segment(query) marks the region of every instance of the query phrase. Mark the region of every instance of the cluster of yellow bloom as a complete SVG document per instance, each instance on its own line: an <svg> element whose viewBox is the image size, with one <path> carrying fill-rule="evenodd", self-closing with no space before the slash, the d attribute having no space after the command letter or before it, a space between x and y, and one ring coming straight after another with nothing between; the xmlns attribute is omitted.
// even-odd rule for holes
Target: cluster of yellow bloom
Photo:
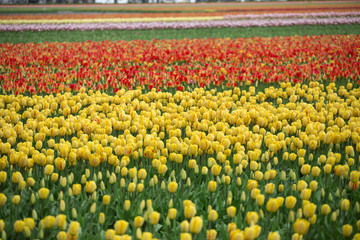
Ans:
<svg viewBox="0 0 360 240"><path fill-rule="evenodd" d="M333 83L310 82L306 84L281 83L279 87L272 86L260 91L251 85L247 91L237 88L222 91L198 89L175 93L151 91L143 94L140 89L130 91L120 90L113 96L83 89L76 95L70 93L42 96L0 95L0 231L3 237L16 237L19 233L26 237L69 239L100 238L101 233L108 239L153 239L166 237L188 239L198 235L205 238L255 239L266 234L267 239L291 238L300 239L309 232L316 238L341 235L360 240L360 230L359 207L360 97L360 88L354 88L352 83L338 87ZM331 234L318 230L324 226L333 230Z"/></svg>

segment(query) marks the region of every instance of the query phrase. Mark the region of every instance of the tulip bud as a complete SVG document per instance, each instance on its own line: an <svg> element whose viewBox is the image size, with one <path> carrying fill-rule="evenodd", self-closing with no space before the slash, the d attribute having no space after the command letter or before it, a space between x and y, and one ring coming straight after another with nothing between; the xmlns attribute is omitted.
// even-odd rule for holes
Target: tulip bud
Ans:
<svg viewBox="0 0 360 240"><path fill-rule="evenodd" d="M32 219L33 217L34 221L37 221L38 217L37 213L34 208L32 211Z"/></svg>
<svg viewBox="0 0 360 240"><path fill-rule="evenodd" d="M333 212L331 218L332 221L335 222L337 218L337 213L335 212Z"/></svg>
<svg viewBox="0 0 360 240"><path fill-rule="evenodd" d="M5 226L5 224L3 219L0 219L0 232L2 232L4 230Z"/></svg>
<svg viewBox="0 0 360 240"><path fill-rule="evenodd" d="M340 202L340 207L342 211L347 212L349 210L350 206L350 201L347 199L342 199Z"/></svg>
<svg viewBox="0 0 360 240"><path fill-rule="evenodd" d="M73 219L77 219L77 212L75 208L72 208L72 217Z"/></svg>
<svg viewBox="0 0 360 240"><path fill-rule="evenodd" d="M63 211L61 212L65 211L66 205L65 206L65 201L64 200L60 200L60 211Z"/></svg>
<svg viewBox="0 0 360 240"><path fill-rule="evenodd" d="M293 222L295 218L294 213L294 211L290 211L288 216L288 220L289 222Z"/></svg>
<svg viewBox="0 0 360 240"><path fill-rule="evenodd" d="M124 210L127 211L130 209L131 202L129 201L131 200L125 200L124 205Z"/></svg>

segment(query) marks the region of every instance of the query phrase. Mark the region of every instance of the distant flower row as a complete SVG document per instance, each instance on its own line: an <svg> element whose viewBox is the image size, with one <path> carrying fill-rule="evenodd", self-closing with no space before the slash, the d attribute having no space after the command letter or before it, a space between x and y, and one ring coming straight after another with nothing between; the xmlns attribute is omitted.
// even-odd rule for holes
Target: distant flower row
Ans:
<svg viewBox="0 0 360 240"><path fill-rule="evenodd" d="M334 17L336 13L340 13L335 16L353 16L359 15L359 9L355 8L351 9L335 9L324 10L308 9L304 10L296 11L290 9L285 11L281 10L263 11L236 11L227 12L223 11L187 12L156 12L126 13L116 12L112 13L106 12L108 13L95 12L78 14L74 13L40 14L12 14L0 15L0 20L51 20L58 19L56 20L67 19L87 19L91 16L91 19L102 19L121 18L126 19L130 17L133 18L166 18L189 17L202 17L221 16L226 18L235 16L235 18L240 17L246 16L248 17L255 16L260 18L266 15L277 15L277 16L293 14L308 15L314 16L318 13L322 16L327 13L326 16L330 16Z"/></svg>
<svg viewBox="0 0 360 240"><path fill-rule="evenodd" d="M356 11L352 11L354 12L316 12L296 13L293 12L289 13L274 13L254 14L247 14L227 15L223 17L226 19L243 19L264 18L306 18L331 17L352 17L359 16L360 12Z"/></svg>
<svg viewBox="0 0 360 240"><path fill-rule="evenodd" d="M219 20L242 19L246 20L261 19L267 19L302 18L310 19L327 18L352 17L360 17L360 11L354 11L352 12L324 12L302 13L276 13L254 14L241 14L221 16L186 16L176 17L172 16L164 17L128 17L126 18L116 17L112 15L107 18L73 18L72 15L67 18L61 19L51 19L47 18L35 19L7 19L7 18L0 20L0 24L53 24L76 23L103 23L138 22L171 22L194 21L208 21Z"/></svg>
<svg viewBox="0 0 360 240"><path fill-rule="evenodd" d="M115 93L122 88L133 89L139 86L143 88L169 89L182 91L189 87L203 87L207 88L220 87L230 87L259 82L269 83L280 82L299 82L313 80L337 81L343 79L349 79L355 82L360 81L360 35L325 35L323 36L299 36L270 38L198 39L135 41L118 41L55 43L0 44L0 91L4 94L48 94L72 91L77 93L82 88L103 91L109 93Z"/></svg>
<svg viewBox="0 0 360 240"><path fill-rule="evenodd" d="M305 18L283 19L259 19L237 20L219 20L199 21L201 20L193 21L185 21L167 22L163 21L145 22L104 22L82 23L65 23L57 24L53 23L31 24L0 24L0 31L33 31L82 30L126 30L149 29L185 29L198 28L231 27L252 27L256 26L260 27L277 26L308 25L325 25L348 24L360 24L360 17L348 18L350 17L339 17L337 18Z"/></svg>
<svg viewBox="0 0 360 240"><path fill-rule="evenodd" d="M163 22L186 21L202 21L221 20L225 19L221 16L208 16L204 17L163 17L141 18L110 18L102 19L98 18L80 19L43 19L21 20L0 20L0 24L35 24L33 23L40 24L51 24L74 23L102 23L106 22L106 23L137 22L160 22L165 21Z"/></svg>

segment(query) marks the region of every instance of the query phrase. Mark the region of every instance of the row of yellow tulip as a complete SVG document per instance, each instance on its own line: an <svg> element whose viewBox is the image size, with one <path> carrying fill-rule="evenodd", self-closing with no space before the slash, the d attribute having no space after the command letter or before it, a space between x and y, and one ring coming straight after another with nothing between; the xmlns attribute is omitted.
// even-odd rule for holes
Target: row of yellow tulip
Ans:
<svg viewBox="0 0 360 240"><path fill-rule="evenodd" d="M0 230L3 238L27 237L31 238L86 239L92 238L121 239L142 239L171 238L190 239L194 237L212 239L281 239L321 238L334 236L359 238L360 226L359 186L360 144L360 89L355 82L315 82L292 84L286 82L263 89L247 86L230 90L216 89L206 91L200 88L176 93L136 90L128 91L120 90L114 96L82 89L76 94L68 93L42 96L0 95L0 217ZM320 227L331 232L319 231Z"/></svg>

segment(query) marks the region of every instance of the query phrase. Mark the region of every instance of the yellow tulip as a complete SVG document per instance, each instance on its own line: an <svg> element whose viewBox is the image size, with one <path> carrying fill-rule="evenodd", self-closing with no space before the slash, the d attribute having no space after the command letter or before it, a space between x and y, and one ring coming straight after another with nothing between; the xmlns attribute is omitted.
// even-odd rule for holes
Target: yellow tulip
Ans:
<svg viewBox="0 0 360 240"><path fill-rule="evenodd" d="M235 229L231 231L230 234L230 240L242 240L244 239L244 235L242 231L238 229Z"/></svg>
<svg viewBox="0 0 360 240"><path fill-rule="evenodd" d="M300 170L303 175L308 175L310 173L311 167L309 164L306 164L302 165Z"/></svg>
<svg viewBox="0 0 360 240"><path fill-rule="evenodd" d="M286 196L285 203L286 208L291 209L293 209L295 207L297 200L294 196L288 196L287 198Z"/></svg>
<svg viewBox="0 0 360 240"><path fill-rule="evenodd" d="M152 240L153 234L149 232L143 232L141 236L141 240Z"/></svg>
<svg viewBox="0 0 360 240"><path fill-rule="evenodd" d="M230 222L229 224L228 222L227 230L228 234L229 234L235 230L237 229L236 223L232 222Z"/></svg>
<svg viewBox="0 0 360 240"><path fill-rule="evenodd" d="M252 225L254 226L246 227L244 230L244 238L247 239L255 239L259 236L261 231L261 227L257 225Z"/></svg>
<svg viewBox="0 0 360 240"><path fill-rule="evenodd" d="M28 177L27 180L27 184L30 186L28 187L33 187L35 183L35 181L32 177Z"/></svg>
<svg viewBox="0 0 360 240"><path fill-rule="evenodd" d="M3 171L0 171L0 183L5 183L7 178L7 172Z"/></svg>
<svg viewBox="0 0 360 240"><path fill-rule="evenodd" d="M343 225L342 229L342 233L344 237L350 237L353 231L353 227L351 225L347 224L345 225Z"/></svg>
<svg viewBox="0 0 360 240"><path fill-rule="evenodd" d="M153 158L155 153L155 149L151 146L147 146L144 151L144 155L147 159L151 159Z"/></svg>
<svg viewBox="0 0 360 240"><path fill-rule="evenodd" d="M350 176L350 181L353 183L358 183L360 175L360 172L358 171L351 171Z"/></svg>
<svg viewBox="0 0 360 240"><path fill-rule="evenodd" d="M104 195L102 201L103 205L105 205L105 206L109 205L111 200L111 196L107 195Z"/></svg>
<svg viewBox="0 0 360 240"><path fill-rule="evenodd" d="M332 165L328 164L326 164L323 168L323 169L326 174L330 174L332 169Z"/></svg>
<svg viewBox="0 0 360 240"><path fill-rule="evenodd" d="M144 184L143 183L139 183L137 186L136 190L138 190L136 191L140 193L143 192L144 188Z"/></svg>
<svg viewBox="0 0 360 240"><path fill-rule="evenodd" d="M258 182L255 180L249 179L247 183L247 189L250 191L253 189L258 187Z"/></svg>
<svg viewBox="0 0 360 240"><path fill-rule="evenodd" d="M21 195L14 195L12 198L12 204L14 205L18 205L19 204L21 199L20 196Z"/></svg>
<svg viewBox="0 0 360 240"><path fill-rule="evenodd" d="M222 167L216 164L217 165L214 165L211 167L211 171L212 173L215 177L219 175L221 171Z"/></svg>
<svg viewBox="0 0 360 240"><path fill-rule="evenodd" d="M277 200L273 198L270 198L267 203L266 206L267 211L272 212L276 212L278 210L279 206Z"/></svg>
<svg viewBox="0 0 360 240"><path fill-rule="evenodd" d="M217 231L213 229L209 229L211 230L207 230L207 240L215 240L217 235Z"/></svg>
<svg viewBox="0 0 360 240"><path fill-rule="evenodd" d="M203 226L203 219L201 217L197 216L195 217L193 217L190 222L189 228L190 232L196 234L200 232L202 230Z"/></svg>
<svg viewBox="0 0 360 240"><path fill-rule="evenodd" d="M128 192L132 193L135 192L136 186L137 185L133 182L131 182L128 186Z"/></svg>
<svg viewBox="0 0 360 240"><path fill-rule="evenodd" d="M347 211L349 210L350 206L350 201L347 199L342 199L340 202L340 206L341 210L346 212Z"/></svg>
<svg viewBox="0 0 360 240"><path fill-rule="evenodd" d="M304 200L309 200L311 196L311 191L312 193L311 189L303 189L301 192L300 197Z"/></svg>
<svg viewBox="0 0 360 240"><path fill-rule="evenodd" d="M345 153L349 156L354 157L355 152L353 146L346 146L345 149Z"/></svg>
<svg viewBox="0 0 360 240"><path fill-rule="evenodd" d="M310 224L307 220L303 219L297 219L293 225L295 232L301 235L307 234L305 233L307 232L310 225Z"/></svg>
<svg viewBox="0 0 360 240"><path fill-rule="evenodd" d="M142 226L144 222L144 218L140 216L136 216L138 217L135 217L134 222L134 226L137 228L143 227Z"/></svg>
<svg viewBox="0 0 360 240"><path fill-rule="evenodd" d="M66 221L66 215L62 214L58 214L60 215L57 215L55 219L55 223L54 223L59 229L64 230L66 229L67 222Z"/></svg>
<svg viewBox="0 0 360 240"><path fill-rule="evenodd" d="M90 208L90 213L93 214L95 213L96 209L96 203L93 203Z"/></svg>
<svg viewBox="0 0 360 240"><path fill-rule="evenodd" d="M251 197L251 198L256 199L257 196L261 194L261 193L260 189L256 188L255 188L251 190L251 195L250 193Z"/></svg>
<svg viewBox="0 0 360 240"><path fill-rule="evenodd" d="M280 234L277 232L270 232L268 235L267 240L280 240Z"/></svg>
<svg viewBox="0 0 360 240"><path fill-rule="evenodd" d="M262 206L263 205L265 200L265 196L261 194L259 194L257 195L255 201L256 199L256 203L258 206Z"/></svg>
<svg viewBox="0 0 360 240"><path fill-rule="evenodd" d="M115 228L116 234L117 234L121 235L125 233L127 230L129 223L123 220L120 220L116 221L114 225L114 230Z"/></svg>
<svg viewBox="0 0 360 240"><path fill-rule="evenodd" d="M66 240L67 239L67 235L66 232L62 231L61 231L57 233L56 238L58 240Z"/></svg>
<svg viewBox="0 0 360 240"><path fill-rule="evenodd" d="M215 192L215 191L217 187L217 183L214 181L209 181L208 186L208 190L211 192Z"/></svg>
<svg viewBox="0 0 360 240"><path fill-rule="evenodd" d="M321 208L321 214L324 215L328 215L330 213L331 209L329 205L327 204L323 204Z"/></svg>
<svg viewBox="0 0 360 240"><path fill-rule="evenodd" d="M265 185L265 192L268 194L272 194L274 190L275 186L273 183L269 183Z"/></svg>
<svg viewBox="0 0 360 240"><path fill-rule="evenodd" d="M73 184L72 187L72 192L74 196L78 196L81 192L82 186L79 184Z"/></svg>
<svg viewBox="0 0 360 240"><path fill-rule="evenodd" d="M26 226L31 230L35 227L35 222L33 218L26 218L23 220Z"/></svg>
<svg viewBox="0 0 360 240"><path fill-rule="evenodd" d="M44 227L48 229L52 228L54 225L55 221L55 217L50 215L48 216L47 216L43 219Z"/></svg>
<svg viewBox="0 0 360 240"><path fill-rule="evenodd" d="M97 186L95 182L96 181L87 181L86 184L85 189L87 193L92 193L96 190Z"/></svg>
<svg viewBox="0 0 360 240"><path fill-rule="evenodd" d="M152 225L156 225L159 221L160 217L160 213L159 213L155 211L153 212L149 215L149 223Z"/></svg>
<svg viewBox="0 0 360 240"><path fill-rule="evenodd" d="M307 181L301 180L299 182L298 180L297 189L300 193L301 192L305 189L307 188L308 184L305 182Z"/></svg>
<svg viewBox="0 0 360 240"><path fill-rule="evenodd" d="M312 203L308 203L307 205L306 203L304 207L303 205L303 212L305 217L310 218L314 215L317 207L316 205Z"/></svg>
<svg viewBox="0 0 360 240"><path fill-rule="evenodd" d="M167 187L169 192L171 193L175 193L177 191L178 185L176 182L170 182Z"/></svg>
<svg viewBox="0 0 360 240"><path fill-rule="evenodd" d="M181 232L188 232L189 230L189 222L186 220L185 220L181 222L180 225Z"/></svg>
<svg viewBox="0 0 360 240"><path fill-rule="evenodd" d="M318 177L320 175L321 169L319 167L315 166L313 168L312 166L311 173L313 177Z"/></svg>
<svg viewBox="0 0 360 240"><path fill-rule="evenodd" d="M170 220L174 220L175 219L177 214L177 210L174 208L170 208L168 211L168 217Z"/></svg>
<svg viewBox="0 0 360 240"><path fill-rule="evenodd" d="M217 220L218 218L218 214L216 210L212 209L211 209L208 214L208 220L212 222Z"/></svg>
<svg viewBox="0 0 360 240"><path fill-rule="evenodd" d="M360 233L356 233L353 238L353 240L360 240Z"/></svg>
<svg viewBox="0 0 360 240"><path fill-rule="evenodd" d="M190 233L182 232L180 235L180 240L192 240L192 237Z"/></svg>
<svg viewBox="0 0 360 240"><path fill-rule="evenodd" d="M232 206L228 207L226 211L227 211L227 215L231 218L235 217L236 213L236 208L237 207Z"/></svg>
<svg viewBox="0 0 360 240"><path fill-rule="evenodd" d="M81 227L79 222L75 221L71 221L73 222L70 222L68 229L68 234L70 234L72 236L77 236L79 234L80 230Z"/></svg>
<svg viewBox="0 0 360 240"><path fill-rule="evenodd" d="M47 198L49 194L50 190L46 188L40 188L38 191L38 192L40 199L44 200L47 199Z"/></svg>
<svg viewBox="0 0 360 240"><path fill-rule="evenodd" d="M46 175L50 176L53 172L54 168L54 166L52 164L47 164L44 169L45 176Z"/></svg>
<svg viewBox="0 0 360 240"><path fill-rule="evenodd" d="M25 222L21 220L17 220L16 222L15 220L14 227L14 231L18 233L24 232L23 231L25 226Z"/></svg>
<svg viewBox="0 0 360 240"><path fill-rule="evenodd" d="M131 204L130 200L125 200L124 205L123 207L125 211L128 211L130 208Z"/></svg>
<svg viewBox="0 0 360 240"><path fill-rule="evenodd" d="M196 160L192 159L190 161L189 159L188 167L191 169L195 169L195 168L197 165Z"/></svg>
<svg viewBox="0 0 360 240"><path fill-rule="evenodd" d="M147 174L146 170L144 169L140 169L138 172L138 179L140 180L144 180L146 178Z"/></svg>
<svg viewBox="0 0 360 240"><path fill-rule="evenodd" d="M66 163L66 161L62 158L56 158L54 162L57 169L57 170L61 171L65 169Z"/></svg>
<svg viewBox="0 0 360 240"><path fill-rule="evenodd" d="M191 219L191 218L195 216L196 212L196 209L194 204L187 204L189 205L185 205L184 208L184 212L185 218Z"/></svg>
<svg viewBox="0 0 360 240"><path fill-rule="evenodd" d="M4 230L5 226L4 220L2 219L0 219L0 233Z"/></svg>
<svg viewBox="0 0 360 240"><path fill-rule="evenodd" d="M97 168L100 164L100 160L99 157L94 155L90 155L89 160L90 165L95 168L96 166Z"/></svg>
<svg viewBox="0 0 360 240"><path fill-rule="evenodd" d="M249 225L253 225L257 223L259 218L259 216L257 212L253 212L251 211L247 213L246 217L246 221Z"/></svg>
<svg viewBox="0 0 360 240"><path fill-rule="evenodd" d="M21 173L19 172L14 172L12 175L12 182L16 184L17 184L24 179L23 178L23 177Z"/></svg>

